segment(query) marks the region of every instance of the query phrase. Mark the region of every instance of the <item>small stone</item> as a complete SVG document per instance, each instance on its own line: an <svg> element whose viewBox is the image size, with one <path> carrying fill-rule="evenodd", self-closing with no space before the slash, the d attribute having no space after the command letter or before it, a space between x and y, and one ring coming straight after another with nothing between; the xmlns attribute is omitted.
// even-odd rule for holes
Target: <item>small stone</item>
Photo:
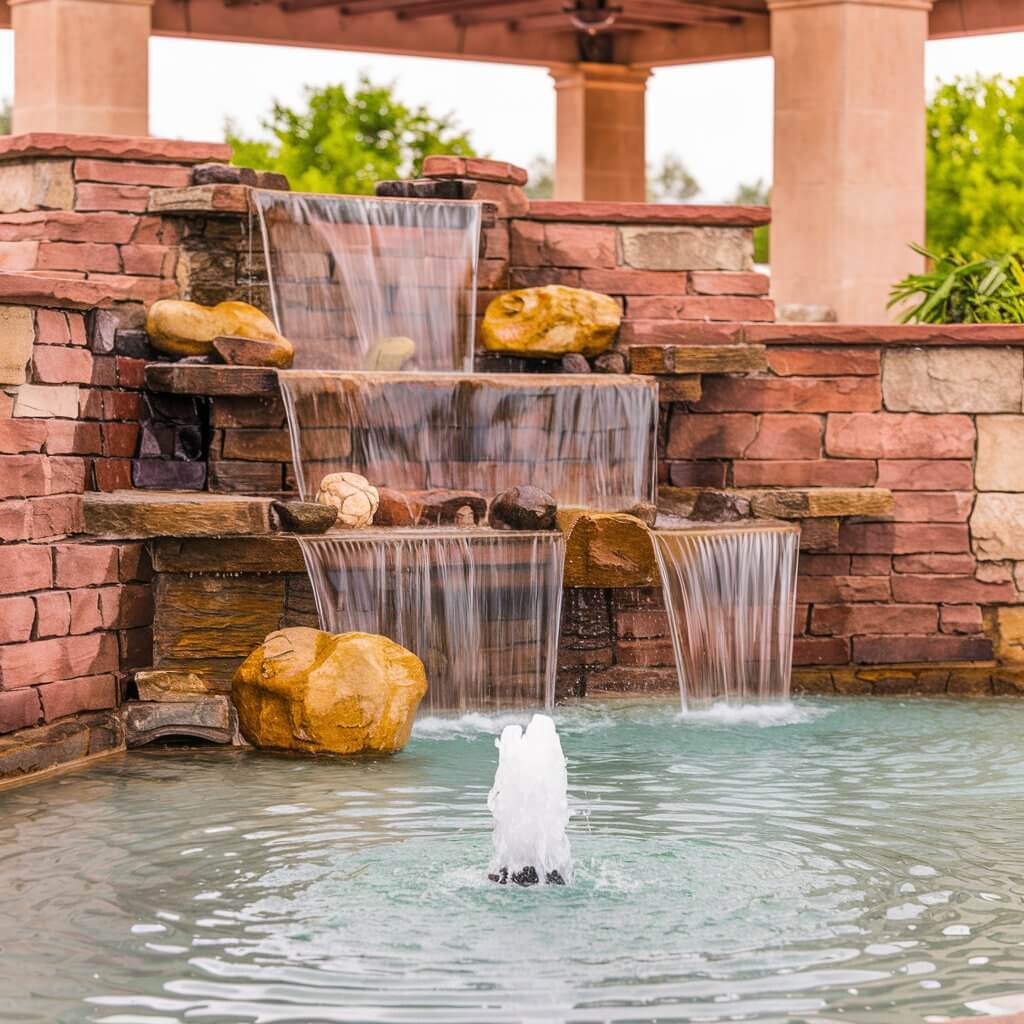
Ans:
<svg viewBox="0 0 1024 1024"><path fill-rule="evenodd" d="M613 343L621 322L622 312L617 302L608 295L561 285L548 285L503 293L489 302L479 331L485 348L492 351L506 352L531 357L548 358L574 352L587 356L597 356Z"/></svg>
<svg viewBox="0 0 1024 1024"><path fill-rule="evenodd" d="M365 752L392 753L402 749L409 739L416 710L428 688L424 666L416 655L383 636L360 633L335 635L303 627L293 627L271 633L237 670L231 688L243 736L256 747L310 753L356 754Z"/></svg>
<svg viewBox="0 0 1024 1024"><path fill-rule="evenodd" d="M256 171L252 169L216 163L207 163L194 166L192 170L191 183L195 185L222 184L237 184L269 190L290 191L290 185L285 175L268 171Z"/></svg>
<svg viewBox="0 0 1024 1024"><path fill-rule="evenodd" d="M586 358L578 353L568 353L563 355L560 363L561 373L572 374L587 374L591 372L591 367Z"/></svg>
<svg viewBox="0 0 1024 1024"><path fill-rule="evenodd" d="M376 182L375 193L378 197L432 199L443 200L472 200L477 191L477 182L465 179L439 179L422 178L409 180L393 180Z"/></svg>
<svg viewBox="0 0 1024 1024"><path fill-rule="evenodd" d="M229 365L286 368L290 367L294 359L294 348L287 339L280 337L272 341L236 336L221 336L213 340L212 345L213 350L224 364Z"/></svg>
<svg viewBox="0 0 1024 1024"><path fill-rule="evenodd" d="M594 368L597 372L623 374L626 372L626 360L623 353L616 351L611 351L602 354L594 360Z"/></svg>
<svg viewBox="0 0 1024 1024"><path fill-rule="evenodd" d="M415 354L416 348L415 342L410 338L402 336L377 338L372 344L365 359L365 369L384 372L401 370Z"/></svg>
<svg viewBox="0 0 1024 1024"><path fill-rule="evenodd" d="M197 694L209 694L212 689L211 685L202 677L192 672L181 670L147 670L136 672L134 678L141 702L177 702L194 700Z"/></svg>
<svg viewBox="0 0 1024 1024"><path fill-rule="evenodd" d="M467 507L472 511L475 525L483 523L487 512L487 500L481 495L474 492L458 491L439 488L422 491L409 492L408 497L415 521L419 525L456 525L456 517L461 510Z"/></svg>
<svg viewBox="0 0 1024 1024"><path fill-rule="evenodd" d="M491 504L489 522L492 528L506 530L549 530L555 528L557 506L553 497L539 488L528 485L514 487L498 495Z"/></svg>
<svg viewBox="0 0 1024 1024"><path fill-rule="evenodd" d="M332 505L327 505L316 502L290 501L273 501L271 507L272 513L276 520L277 528L284 531L303 534L317 534L325 532L335 525L338 515L338 509Z"/></svg>
<svg viewBox="0 0 1024 1024"><path fill-rule="evenodd" d="M132 478L133 486L143 489L172 490L203 490L206 484L207 472L206 462L169 460L152 458L137 458L132 460Z"/></svg>
<svg viewBox="0 0 1024 1024"><path fill-rule="evenodd" d="M415 525L415 518L408 498L403 492L389 488L378 488L379 499L378 510L374 517L375 525L397 527L407 527Z"/></svg>
<svg viewBox="0 0 1024 1024"><path fill-rule="evenodd" d="M454 518L454 526L462 528L471 528L476 525L476 521L472 507L468 505L464 505L456 510Z"/></svg>
<svg viewBox="0 0 1024 1024"><path fill-rule="evenodd" d="M702 490L698 494L691 513L692 519L699 522L732 522L751 517L750 501L740 496L714 490Z"/></svg>
<svg viewBox="0 0 1024 1024"><path fill-rule="evenodd" d="M658 512L656 504L645 502L638 502L629 508L622 510L625 514L630 515L640 520L650 527L654 526L657 518Z"/></svg>
<svg viewBox="0 0 1024 1024"><path fill-rule="evenodd" d="M379 495L377 489L368 483L366 478L359 474L347 472L327 474L321 481L316 498L318 503L332 506L337 509L337 525L353 528L367 527L372 523L379 504Z"/></svg>

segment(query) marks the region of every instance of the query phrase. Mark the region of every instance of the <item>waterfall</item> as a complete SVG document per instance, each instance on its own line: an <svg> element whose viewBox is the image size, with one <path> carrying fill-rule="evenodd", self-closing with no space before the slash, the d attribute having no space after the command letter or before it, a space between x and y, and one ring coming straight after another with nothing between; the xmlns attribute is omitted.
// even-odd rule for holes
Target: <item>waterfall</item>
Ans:
<svg viewBox="0 0 1024 1024"><path fill-rule="evenodd" d="M335 633L357 631L383 634L417 654L425 665L430 688L422 706L430 712L553 706L564 550L562 535L556 532L500 532L483 529L432 528L364 530L298 538L313 585L322 628Z"/></svg>
<svg viewBox="0 0 1024 1024"><path fill-rule="evenodd" d="M273 312L278 328L296 347L296 366L320 370L382 368L381 344L387 339L411 339L415 348L401 367L407 370L468 370L472 369L476 279L481 221L481 203L324 196L257 190L251 196L264 241Z"/></svg>
<svg viewBox="0 0 1024 1024"><path fill-rule="evenodd" d="M684 709L714 702L747 703L786 699L789 695L799 538L799 528L788 525L754 523L741 525L712 525L654 531L655 549L661 573Z"/></svg>
<svg viewBox="0 0 1024 1024"><path fill-rule="evenodd" d="M345 470L359 472L376 485L412 490L438 487L480 491L489 497L514 485L531 484L550 492L560 504L616 511L655 497L657 386L650 379L601 375L351 373L289 370L278 373L286 405L296 473L303 497L314 495L324 474Z"/></svg>

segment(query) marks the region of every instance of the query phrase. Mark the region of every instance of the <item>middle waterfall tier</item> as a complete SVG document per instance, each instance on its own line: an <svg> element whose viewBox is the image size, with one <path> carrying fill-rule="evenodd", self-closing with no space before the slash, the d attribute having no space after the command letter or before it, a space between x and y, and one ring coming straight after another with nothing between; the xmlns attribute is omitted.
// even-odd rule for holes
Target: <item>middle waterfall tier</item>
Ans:
<svg viewBox="0 0 1024 1024"><path fill-rule="evenodd" d="M302 497L313 498L324 475L341 471L359 472L375 485L407 490L442 488L479 491L489 497L514 485L530 484L549 492L559 504L617 511L655 499L656 434L658 407L658 385L649 378L605 375L467 374L428 374L292 371L278 372L287 410L294 462Z"/></svg>
<svg viewBox="0 0 1024 1024"><path fill-rule="evenodd" d="M485 529L430 529L342 530L318 537L298 537L316 596L321 627L333 633L357 631L384 635L416 653L424 662L430 687L423 706L430 712L553 706L564 558L563 536L556 532L502 532Z"/></svg>

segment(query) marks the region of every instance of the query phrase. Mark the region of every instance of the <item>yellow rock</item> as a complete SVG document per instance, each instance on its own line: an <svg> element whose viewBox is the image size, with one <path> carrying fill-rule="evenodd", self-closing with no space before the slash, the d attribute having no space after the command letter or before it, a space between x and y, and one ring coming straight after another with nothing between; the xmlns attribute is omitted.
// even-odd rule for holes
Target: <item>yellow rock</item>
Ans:
<svg viewBox="0 0 1024 1024"><path fill-rule="evenodd" d="M423 664L417 656L385 637L362 633L332 634L304 627L292 627L271 633L237 670L232 684L232 698L238 712L240 728L247 741L260 748L316 753L353 754L368 752L391 753L402 749L408 740L417 708L428 688Z"/></svg>
<svg viewBox="0 0 1024 1024"><path fill-rule="evenodd" d="M257 308L244 302L226 301L210 307L187 301L166 299L155 302L147 313L146 330L154 348L169 355L180 356L199 356L211 354L213 340L222 336L234 336L276 342L285 340L278 332L270 318Z"/></svg>
<svg viewBox="0 0 1024 1024"><path fill-rule="evenodd" d="M621 321L621 310L613 298L599 293L557 285L549 285L504 293L491 301L486 310L481 329L482 342L488 350L537 357L559 357L567 353L579 353L585 356L596 356L613 343Z"/></svg>
<svg viewBox="0 0 1024 1024"><path fill-rule="evenodd" d="M415 355L416 345L412 339L404 336L378 337L372 345L367 354L364 369L375 371L399 371Z"/></svg>

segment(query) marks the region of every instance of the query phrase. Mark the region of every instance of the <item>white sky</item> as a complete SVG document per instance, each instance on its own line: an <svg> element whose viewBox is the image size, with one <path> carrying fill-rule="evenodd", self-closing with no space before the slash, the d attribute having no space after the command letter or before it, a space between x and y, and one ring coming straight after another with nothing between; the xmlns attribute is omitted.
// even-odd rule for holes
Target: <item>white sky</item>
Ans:
<svg viewBox="0 0 1024 1024"><path fill-rule="evenodd" d="M247 133L257 134L261 117L275 98L290 104L300 102L303 84L351 83L363 69L376 81L395 81L399 95L409 103L426 103L433 113L452 112L483 154L527 165L536 154L554 155L554 98L549 77L544 69L290 48L156 38L151 41L151 130L155 135L202 140L221 139L225 117L233 117ZM669 151L679 154L702 186L702 199L727 200L739 182L771 177L772 66L769 58L659 69L649 84L647 112L649 159L656 160ZM927 47L927 83L975 72L1024 76L1024 33L930 42ZM0 30L0 98L13 93L13 35Z"/></svg>

